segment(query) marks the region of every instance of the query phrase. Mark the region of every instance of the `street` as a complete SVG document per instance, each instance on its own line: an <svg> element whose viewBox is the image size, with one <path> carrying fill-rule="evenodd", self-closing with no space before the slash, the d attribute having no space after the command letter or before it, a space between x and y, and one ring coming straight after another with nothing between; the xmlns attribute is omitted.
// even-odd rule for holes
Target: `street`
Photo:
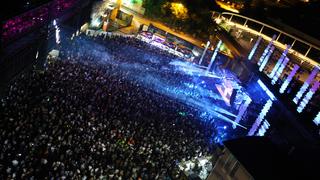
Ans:
<svg viewBox="0 0 320 180"><path fill-rule="evenodd" d="M190 35L179 32L174 31L169 27L160 22L154 21L150 19L146 18L139 14L135 12L124 6L121 6L120 10L125 13L133 15L133 24L137 23L138 25L138 27L133 27L135 28L139 28L140 24L144 24L149 26L151 23L158 28L159 28L167 32L185 40L199 47L201 47L202 42L198 39L195 38Z"/></svg>

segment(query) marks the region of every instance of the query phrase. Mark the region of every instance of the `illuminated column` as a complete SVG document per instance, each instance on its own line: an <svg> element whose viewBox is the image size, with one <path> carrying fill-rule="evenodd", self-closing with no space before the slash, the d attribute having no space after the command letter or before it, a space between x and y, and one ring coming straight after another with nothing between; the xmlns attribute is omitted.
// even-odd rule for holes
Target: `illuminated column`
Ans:
<svg viewBox="0 0 320 180"><path fill-rule="evenodd" d="M313 121L317 126L320 125L320 110L317 115L314 119Z"/></svg>
<svg viewBox="0 0 320 180"><path fill-rule="evenodd" d="M318 89L320 84L319 81L316 81L313 85L309 91L301 101L297 109L298 112L301 113L305 107L307 105L314 94Z"/></svg>
<svg viewBox="0 0 320 180"><path fill-rule="evenodd" d="M235 120L236 123L239 123L242 118L243 115L247 109L249 105L252 101L250 97L248 96L246 96L246 98L245 102L241 105L239 109L240 109L238 114ZM236 128L236 124L234 124L233 127L234 130Z"/></svg>
<svg viewBox="0 0 320 180"><path fill-rule="evenodd" d="M206 52L210 44L210 41L208 41L205 47L205 50L203 52L199 62L199 64L200 66L202 62Z"/></svg>
<svg viewBox="0 0 320 180"><path fill-rule="evenodd" d="M273 93L269 90L263 82L259 79L258 81L257 81L259 85L266 93L270 98L273 102L274 101L277 100Z"/></svg>
<svg viewBox="0 0 320 180"><path fill-rule="evenodd" d="M310 84L316 76L319 71L319 67L315 66L313 70L307 79L304 83L303 85L298 92L293 100L294 103L297 104L298 104L298 102L302 97L305 92L309 86Z"/></svg>
<svg viewBox="0 0 320 180"><path fill-rule="evenodd" d="M291 72L282 85L279 91L282 95L286 89L294 76L298 70L299 69L299 65L295 64L292 71Z"/></svg>
<svg viewBox="0 0 320 180"><path fill-rule="evenodd" d="M283 62L280 66L278 70L277 70L275 75L272 79L271 85L272 84L273 86L277 81L281 75L284 69L289 61L289 58L287 57L286 56Z"/></svg>
<svg viewBox="0 0 320 180"><path fill-rule="evenodd" d="M211 67L212 67L213 63L214 62L218 52L222 44L222 42L220 39L215 49L213 54L209 65L207 69L207 71L210 71Z"/></svg>
<svg viewBox="0 0 320 180"><path fill-rule="evenodd" d="M259 66L259 71L262 72L270 58L275 48L276 47L272 46L269 51L267 55L265 57L260 67Z"/></svg>
<svg viewBox="0 0 320 180"><path fill-rule="evenodd" d="M273 35L272 39L267 46L264 51L258 62L258 66L260 66L265 57L269 51L269 50L273 44L274 41L276 37L276 35Z"/></svg>
<svg viewBox="0 0 320 180"><path fill-rule="evenodd" d="M261 35L260 37L259 35L258 39L252 49L250 53L249 52L248 60L250 61L251 60L253 56L256 51L256 50L262 39Z"/></svg>
<svg viewBox="0 0 320 180"><path fill-rule="evenodd" d="M55 28L55 35L56 43L59 44L60 44L60 30L57 24L57 22L54 18L53 23L53 24Z"/></svg>
<svg viewBox="0 0 320 180"><path fill-rule="evenodd" d="M278 70L280 66L283 62L287 54L290 47L290 45L287 45L285 50L283 52L281 56L277 62L270 75L269 76L268 74L269 78L273 78Z"/></svg>
<svg viewBox="0 0 320 180"><path fill-rule="evenodd" d="M258 136L264 136L266 132L269 128L270 126L269 122L265 119L263 123L256 134Z"/></svg>
<svg viewBox="0 0 320 180"><path fill-rule="evenodd" d="M260 125L266 115L270 109L273 103L271 99L270 98L264 106L262 110L254 123L251 128L249 132L248 133L249 136L255 135L253 134L255 133L257 129Z"/></svg>

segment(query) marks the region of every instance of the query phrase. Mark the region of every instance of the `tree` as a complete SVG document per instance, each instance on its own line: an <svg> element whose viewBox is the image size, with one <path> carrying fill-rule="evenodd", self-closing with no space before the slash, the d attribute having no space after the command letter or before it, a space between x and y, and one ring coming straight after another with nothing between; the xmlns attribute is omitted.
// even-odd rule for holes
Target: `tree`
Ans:
<svg viewBox="0 0 320 180"><path fill-rule="evenodd" d="M144 0L143 5L143 6L145 9L145 14L147 17L156 18L161 18L167 15L165 13L162 8L162 6L165 4L166 0Z"/></svg>
<svg viewBox="0 0 320 180"><path fill-rule="evenodd" d="M197 36L206 39L209 34L212 33L213 25L211 18L211 11L217 7L213 0L203 0L199 1L189 0L144 0L144 6L146 10L145 16L156 19L168 24L174 28L182 29L186 32Z"/></svg>
<svg viewBox="0 0 320 180"><path fill-rule="evenodd" d="M183 4L179 3L170 3L170 8L171 12L177 19L184 20L188 18L188 10Z"/></svg>

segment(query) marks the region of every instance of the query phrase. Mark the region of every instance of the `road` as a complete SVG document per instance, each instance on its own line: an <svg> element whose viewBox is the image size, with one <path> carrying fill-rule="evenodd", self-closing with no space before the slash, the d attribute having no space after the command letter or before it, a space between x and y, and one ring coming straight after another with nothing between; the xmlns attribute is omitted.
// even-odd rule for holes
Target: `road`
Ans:
<svg viewBox="0 0 320 180"><path fill-rule="evenodd" d="M159 28L167 32L185 40L199 47L201 47L201 45L203 42L198 39L195 38L190 35L186 34L182 32L177 32L160 22L149 19L131 10L124 6L121 6L120 10L125 13L130 14L134 16L133 20L134 24L136 21L140 26L140 24L144 24L149 26L151 23L158 28Z"/></svg>

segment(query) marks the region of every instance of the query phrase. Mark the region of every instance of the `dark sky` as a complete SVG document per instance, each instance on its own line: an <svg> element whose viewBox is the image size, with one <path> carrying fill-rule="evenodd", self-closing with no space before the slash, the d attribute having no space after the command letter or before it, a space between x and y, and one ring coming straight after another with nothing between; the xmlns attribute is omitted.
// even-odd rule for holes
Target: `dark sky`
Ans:
<svg viewBox="0 0 320 180"><path fill-rule="evenodd" d="M275 4L267 3L271 1L273 2L276 0L253 0L251 2L255 2L259 1L258 6L255 7L249 6L245 9L244 13L249 16L260 19L264 22L268 23L268 19L275 19L280 20L284 23L293 27L305 33L314 37L315 38L320 40L320 32L317 27L320 27L320 0L309 0L309 3L302 2L301 0L286 0L290 3L285 2L286 6L275 6ZM284 0L280 0L280 1L286 1Z"/></svg>

